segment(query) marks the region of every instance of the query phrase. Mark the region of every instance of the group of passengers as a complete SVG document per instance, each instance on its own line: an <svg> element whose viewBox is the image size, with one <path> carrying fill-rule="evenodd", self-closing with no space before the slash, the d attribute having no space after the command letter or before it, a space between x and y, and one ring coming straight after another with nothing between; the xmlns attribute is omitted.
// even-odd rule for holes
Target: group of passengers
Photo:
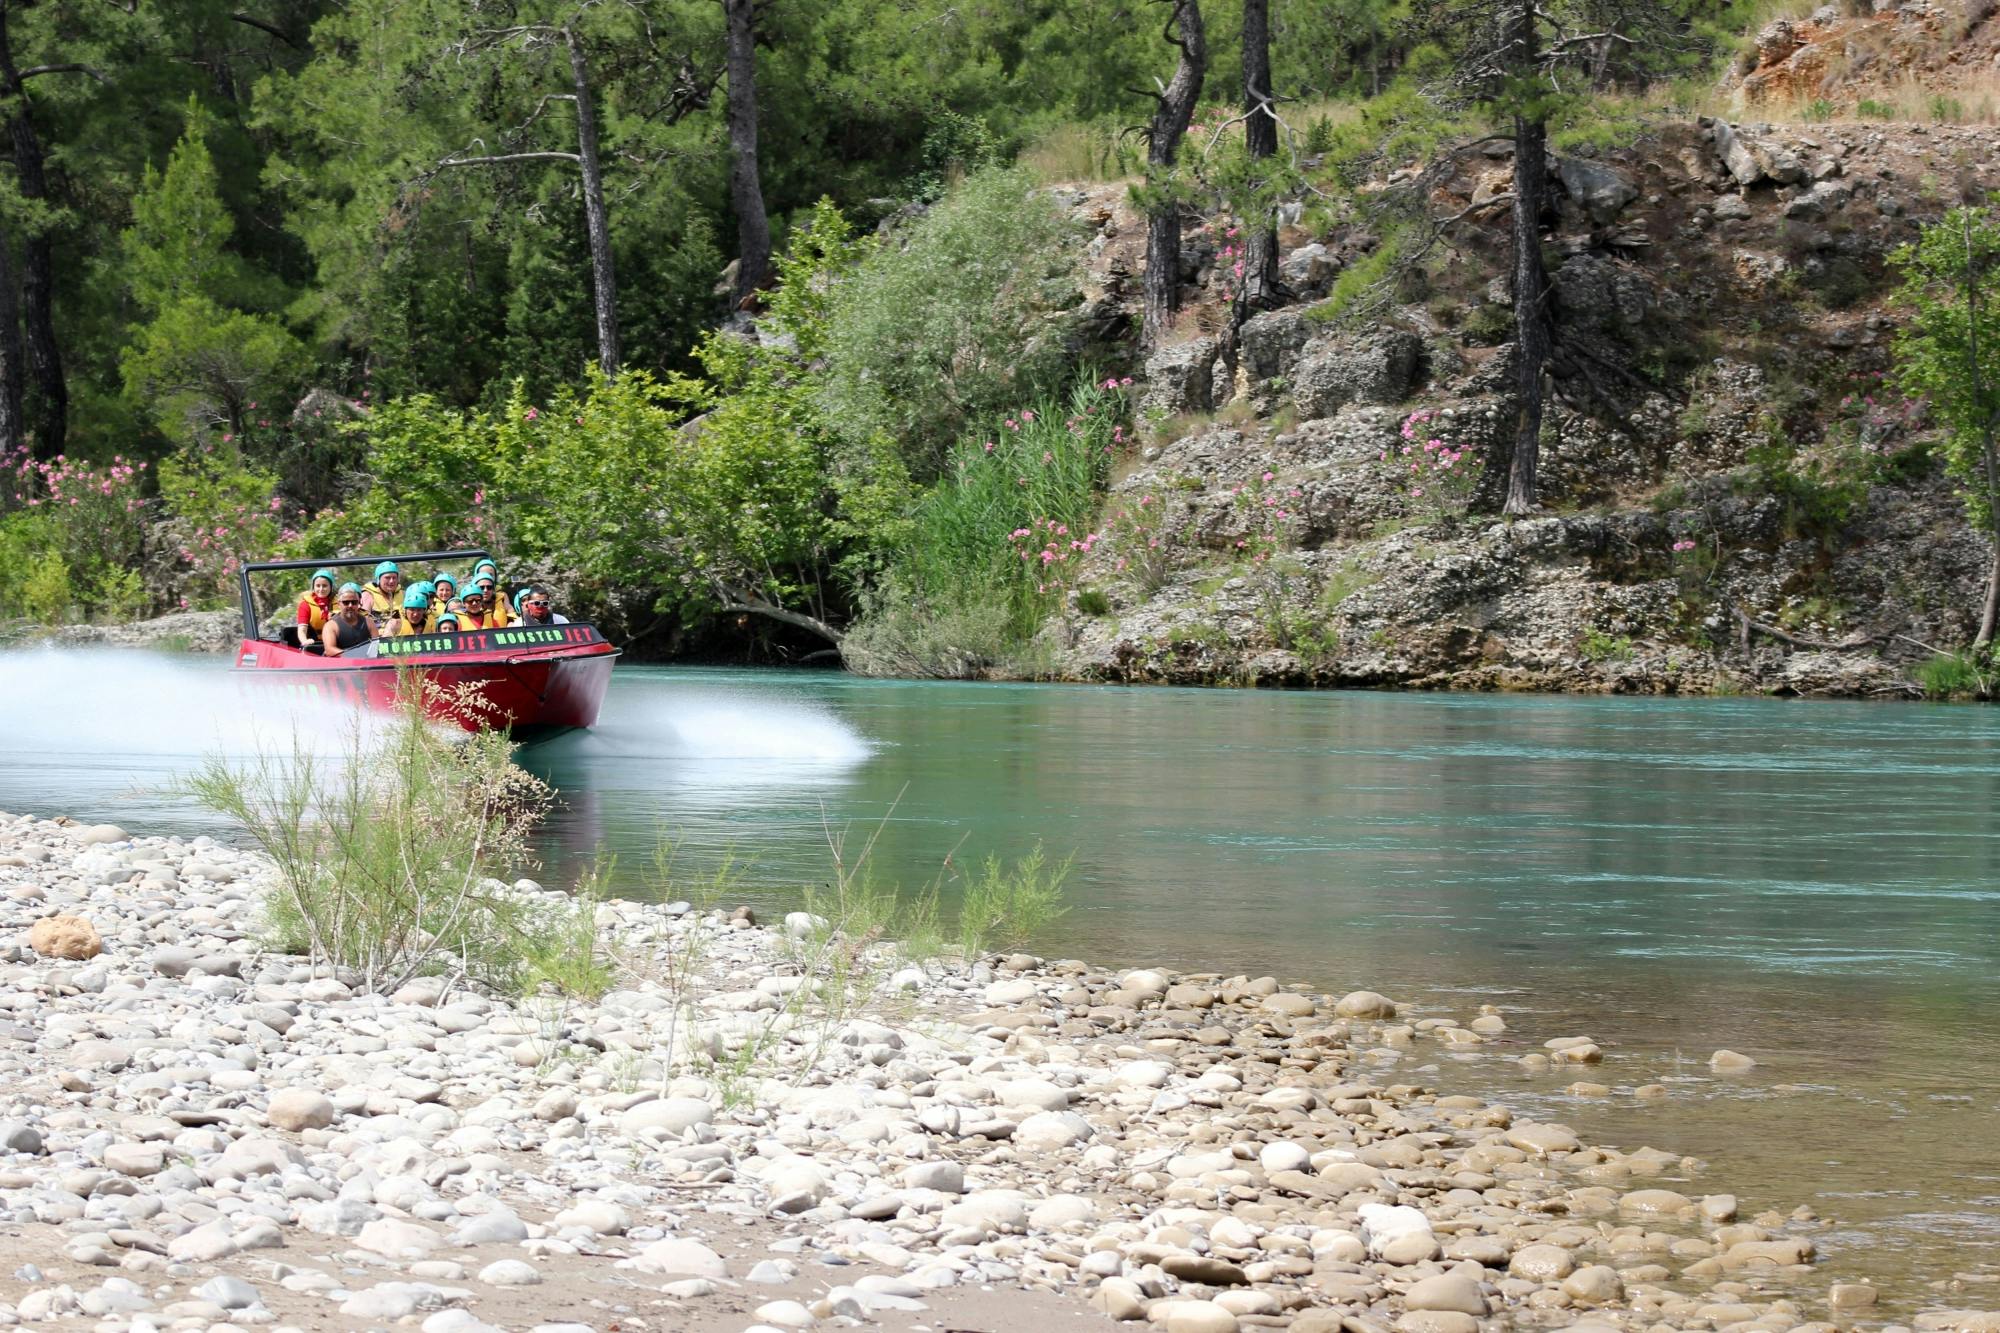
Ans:
<svg viewBox="0 0 2000 1333"><path fill-rule="evenodd" d="M297 607L295 632L302 647L316 643L323 654L336 657L380 637L463 632L520 625L544 626L568 623L567 618L553 612L549 592L538 584L523 585L510 600L500 589L498 565L490 559L482 559L462 587L456 577L442 570L405 586L397 562L385 560L378 565L369 584L336 583L332 569L316 569Z"/></svg>

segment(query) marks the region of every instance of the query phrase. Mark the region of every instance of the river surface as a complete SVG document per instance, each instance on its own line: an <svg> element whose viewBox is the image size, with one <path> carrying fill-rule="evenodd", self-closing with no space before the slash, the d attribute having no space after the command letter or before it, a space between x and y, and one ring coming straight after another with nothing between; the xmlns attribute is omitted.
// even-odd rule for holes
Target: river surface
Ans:
<svg viewBox="0 0 2000 1333"><path fill-rule="evenodd" d="M1974 1284L1955 1304L2000 1304L2000 1198L2000 710L1958 707L1764 701L1242 692L885 682L815 674L621 668L599 728L526 749L523 761L563 794L543 836L544 880L561 884L608 855L614 892L659 894L650 863L664 837L687 883L732 860L739 897L772 911L796 905L800 886L830 878L830 841L869 852L876 881L957 892L959 869L988 855L1072 857L1068 913L1035 948L1099 962L1275 976L1336 992L1365 987L1463 1021L1491 1002L1508 1017L1511 1041L1455 1058L1422 1040L1399 1074L1448 1090L1488 1093L1627 1149L1646 1144L1705 1160L1681 1189L1738 1193L1748 1214L1808 1205L1832 1224L1817 1240L1839 1266L1914 1298L1960 1274ZM0 743L0 808L113 819L139 831L216 830L157 784L206 750L245 744L245 721L228 705L199 707L226 672L175 664L170 716L137 728L79 715L63 700L107 686L102 654L0 660L0 693L37 681L57 697ZM1530 1076L1512 1062L1549 1038L1583 1034L1607 1048L1601 1067ZM1746 1075L1712 1076L1706 1059L1723 1046L1759 1060ZM1612 1086L1609 1097L1565 1093L1578 1077ZM1634 1085L1666 1083L1664 1101L1635 1100ZM125 686L145 708L159 682Z"/></svg>

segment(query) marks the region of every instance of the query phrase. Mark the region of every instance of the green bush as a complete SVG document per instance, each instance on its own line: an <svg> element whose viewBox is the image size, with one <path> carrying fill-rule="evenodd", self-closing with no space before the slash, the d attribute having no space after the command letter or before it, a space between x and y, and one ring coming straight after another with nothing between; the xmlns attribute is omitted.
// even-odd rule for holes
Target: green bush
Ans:
<svg viewBox="0 0 2000 1333"><path fill-rule="evenodd" d="M268 559L298 534L287 527L275 474L248 466L227 449L197 445L161 461L157 473L168 532L177 544L184 600L197 609L233 605L237 594L234 580L243 559Z"/></svg>
<svg viewBox="0 0 2000 1333"><path fill-rule="evenodd" d="M46 626L57 626L67 623L75 598L69 565L59 551L46 550L30 565L22 582L19 597L22 611L29 619Z"/></svg>
<svg viewBox="0 0 2000 1333"><path fill-rule="evenodd" d="M852 666L869 673L962 677L999 662L1033 635L1044 617L1061 603L1097 538L1091 528L1112 452L1123 437L1124 393L1117 385L1082 382L1064 399L1046 398L995 423L991 435L964 440L954 449L937 485L916 501L906 538L890 551L871 609L842 648Z"/></svg>
<svg viewBox="0 0 2000 1333"><path fill-rule="evenodd" d="M926 481L941 472L950 444L973 423L1045 391L1066 373L1064 338L1051 316L1076 304L1077 248L1053 201L1021 170L990 168L973 174L889 245L882 246L836 289L827 343L826 411L833 427L851 446L883 437L895 441L912 475Z"/></svg>
<svg viewBox="0 0 2000 1333"><path fill-rule="evenodd" d="M1926 698L1936 700L1987 698L1992 694L1995 678L1992 663L1983 661L1977 653L1943 653L1932 657L1920 665L1917 670L1918 682Z"/></svg>

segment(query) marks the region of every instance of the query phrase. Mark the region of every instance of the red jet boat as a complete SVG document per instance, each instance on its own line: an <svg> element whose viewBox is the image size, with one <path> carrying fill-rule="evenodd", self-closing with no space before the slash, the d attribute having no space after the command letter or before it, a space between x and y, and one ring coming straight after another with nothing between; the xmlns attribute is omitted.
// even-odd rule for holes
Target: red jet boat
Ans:
<svg viewBox="0 0 2000 1333"><path fill-rule="evenodd" d="M525 736L594 726L619 650L589 623L571 623L378 638L333 658L300 647L286 637L291 629L266 630L258 614L252 574L375 565L385 559L411 570L485 559L482 550L246 564L240 577L244 635L235 660L236 670L257 673L257 682L338 702L391 710L398 700L399 677L410 668L441 688L423 691L428 713L471 730L492 726Z"/></svg>

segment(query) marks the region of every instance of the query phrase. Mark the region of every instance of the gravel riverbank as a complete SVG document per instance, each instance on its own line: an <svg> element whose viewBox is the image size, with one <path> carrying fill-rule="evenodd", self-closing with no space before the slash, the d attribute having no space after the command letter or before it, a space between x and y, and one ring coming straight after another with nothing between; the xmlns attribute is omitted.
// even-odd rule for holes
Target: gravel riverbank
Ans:
<svg viewBox="0 0 2000 1333"><path fill-rule="evenodd" d="M906 968L885 976L864 1013L801 1005L796 920L771 928L647 904L604 904L599 929L625 974L597 1003L504 1003L428 977L381 996L258 948L253 934L268 862L205 839L129 838L119 829L0 814L0 1323L126 1329L421 1327L424 1333L841 1327L1066 1331L1138 1319L1177 1333L1288 1327L1300 1333L1476 1333L1504 1328L1773 1330L1863 1325L2000 1333L2000 1314L1889 1308L1814 1262L1815 1219L1803 1211L1741 1217L1734 1198L1684 1185L1701 1166L1652 1149L1613 1150L1449 1089L1451 1052L1513 1038L1499 1013L1410 1017L1381 995L1311 996L1263 979L1167 975L1013 957L965 974ZM1588 1072L1595 1046L1561 1036L1527 1056ZM688 985L675 963L696 931L711 941ZM675 1049L718 1058L705 1078L666 1066ZM731 1058L764 1036L778 1039L761 1060Z"/></svg>

